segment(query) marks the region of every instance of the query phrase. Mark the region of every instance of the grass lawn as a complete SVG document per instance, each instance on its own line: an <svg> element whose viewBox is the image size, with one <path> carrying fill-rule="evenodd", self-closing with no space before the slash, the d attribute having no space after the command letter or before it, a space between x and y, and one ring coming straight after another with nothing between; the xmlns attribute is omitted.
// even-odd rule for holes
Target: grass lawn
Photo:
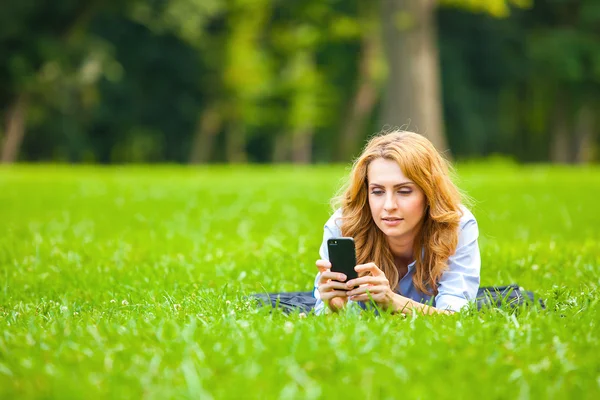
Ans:
<svg viewBox="0 0 600 400"><path fill-rule="evenodd" d="M483 286L516 283L546 298L547 310L464 312L450 316L375 316L366 313L300 317L256 308L242 297L255 291L311 291L323 226L331 211L328 202L346 172L344 166L292 167L113 167L21 166L0 168L0 398L199 398L204 399L271 398L294 399L332 398L402 399L477 398L493 399L514 398L600 398L600 211L600 169L494 164L459 164L460 186L476 200L472 210L479 221Z"/></svg>

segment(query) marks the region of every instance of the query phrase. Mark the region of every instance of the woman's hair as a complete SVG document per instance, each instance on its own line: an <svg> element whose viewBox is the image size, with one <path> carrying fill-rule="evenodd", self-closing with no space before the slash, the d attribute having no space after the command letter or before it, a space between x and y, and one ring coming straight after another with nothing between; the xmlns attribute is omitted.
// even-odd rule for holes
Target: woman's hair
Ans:
<svg viewBox="0 0 600 400"><path fill-rule="evenodd" d="M429 140L416 133L404 131L395 131L385 134L381 134L370 139L360 156L355 160L348 180L337 197L332 200L335 208L342 207L341 234L355 239L357 264L373 262L386 274L393 291L398 286L399 273L395 265L393 255L385 235L376 225L371 214L368 199L368 189L367 174L369 164L374 160L380 158L397 162L404 174L422 189L427 201L425 214L415 239L413 250L416 262L416 267L412 282L420 292L429 295L437 293L437 283L446 268L448 259L456 250L459 233L459 224L462 213L460 209L462 194L451 180L449 163L441 156Z"/></svg>

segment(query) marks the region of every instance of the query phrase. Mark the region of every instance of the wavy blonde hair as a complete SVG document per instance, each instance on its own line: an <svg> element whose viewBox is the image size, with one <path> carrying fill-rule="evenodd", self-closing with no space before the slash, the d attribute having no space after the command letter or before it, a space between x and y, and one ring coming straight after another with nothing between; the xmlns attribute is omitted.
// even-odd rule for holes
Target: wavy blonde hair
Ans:
<svg viewBox="0 0 600 400"><path fill-rule="evenodd" d="M438 152L429 140L418 134L406 131L395 131L373 137L353 164L348 180L331 204L336 208L342 207L341 232L343 236L354 238L358 264L373 262L385 273L393 290L397 288L399 281L399 273L385 234L378 228L372 217L368 201L368 187L367 176L369 164L376 159L381 158L397 162L404 174L422 189L428 205L414 242L413 253L415 257L416 265L413 283L420 292L428 295L437 294L437 283L447 266L447 259L455 253L458 242L460 218L462 214L460 206L465 197L453 183L450 174L452 170L450 165Z"/></svg>

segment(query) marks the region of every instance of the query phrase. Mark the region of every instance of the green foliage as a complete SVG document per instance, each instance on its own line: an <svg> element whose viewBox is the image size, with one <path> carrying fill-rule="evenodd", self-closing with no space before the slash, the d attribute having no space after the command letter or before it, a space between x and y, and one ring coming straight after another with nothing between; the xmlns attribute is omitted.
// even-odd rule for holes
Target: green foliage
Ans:
<svg viewBox="0 0 600 400"><path fill-rule="evenodd" d="M172 0L166 1L134 2L129 12L130 17L135 21L148 27L154 32L161 34L172 31L175 32L186 41L195 46L201 47L203 43L207 38L207 26L214 17L224 11L226 7L226 3L219 0Z"/></svg>
<svg viewBox="0 0 600 400"><path fill-rule="evenodd" d="M506 17L510 15L511 6L515 6L523 8L532 6L533 0L440 0L440 4L445 6L463 8L472 12L482 12L490 14L492 16L499 18Z"/></svg>
<svg viewBox="0 0 600 400"><path fill-rule="evenodd" d="M176 0L85 2L61 0L51 7L29 0L5 0L0 13L0 134L4 132L9 109L20 95L28 94L26 134L21 153L21 160L112 162L188 162L207 110L217 119L209 162L227 161L227 147L232 138L240 138L241 153L248 153L248 160L266 162L276 159L276 148L282 144L287 155L279 160L290 161L296 135L310 136L311 161L330 161L337 155L361 81L372 79L376 100L385 90L386 64L379 51L370 56L367 77L359 66L366 38L376 37L380 29L379 5L367 0L311 0L296 2L277 0ZM598 147L600 121L581 121L582 111L598 109L600 80L600 51L597 28L600 21L600 7L595 0L562 0L535 3L527 0L440 0L437 14L446 130L453 154L460 159L500 153L512 155L522 161L549 160L559 108L564 112L570 147ZM358 148L362 139L383 127L377 125L378 99L352 147ZM401 15L398 23L412 23ZM580 133L586 124L586 136Z"/></svg>
<svg viewBox="0 0 600 400"><path fill-rule="evenodd" d="M599 168L522 167L510 162L458 164L460 184L477 201L473 210L479 222L482 257L482 286L516 282L544 297L548 309L492 310L480 313L469 310L450 316L381 316L348 313L323 317L271 314L248 303L244 296L253 292L311 290L323 225L330 212L327 202L345 172L343 167L214 167L190 168L21 166L0 168L0 384L0 398L103 398L126 397L167 398L319 398L323 397L368 398L427 397L456 398L457 392L468 398L598 398L599 343L598 326L600 216L592 189L600 184Z"/></svg>

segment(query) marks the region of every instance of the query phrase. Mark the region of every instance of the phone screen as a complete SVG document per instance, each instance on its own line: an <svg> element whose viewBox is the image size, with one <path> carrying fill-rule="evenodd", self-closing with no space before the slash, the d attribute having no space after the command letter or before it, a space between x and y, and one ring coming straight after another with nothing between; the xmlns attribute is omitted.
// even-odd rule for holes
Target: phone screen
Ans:
<svg viewBox="0 0 600 400"><path fill-rule="evenodd" d="M358 277L357 272L353 269L356 265L356 257L354 239L347 237L342 237L338 238L332 238L328 239L328 245L329 259L332 265L331 271L336 272L341 272L347 276L347 281Z"/></svg>

